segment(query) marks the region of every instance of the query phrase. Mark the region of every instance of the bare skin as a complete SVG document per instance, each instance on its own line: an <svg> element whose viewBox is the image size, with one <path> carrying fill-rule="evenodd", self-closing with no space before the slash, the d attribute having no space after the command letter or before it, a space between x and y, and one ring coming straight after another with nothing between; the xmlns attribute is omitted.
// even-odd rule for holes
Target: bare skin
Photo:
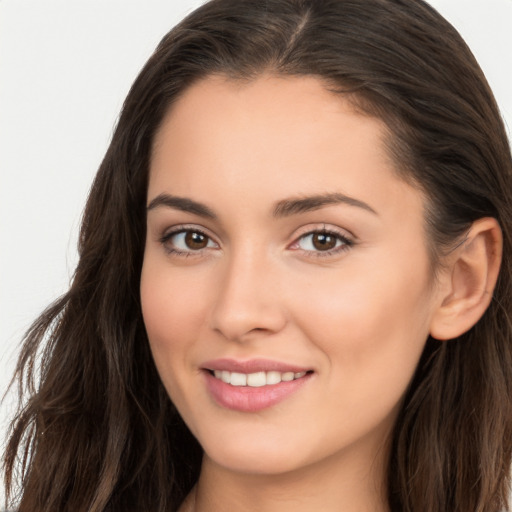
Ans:
<svg viewBox="0 0 512 512"><path fill-rule="evenodd" d="M213 76L193 85L170 110L155 140L148 192L148 231L141 282L142 308L153 356L164 386L205 453L199 480L179 512L312 512L388 512L385 487L390 435L404 394L428 336L433 330L439 338L466 327L449 316L449 306L472 291L466 286L462 295L450 289L455 281L447 270L433 284L424 228L424 198L420 192L399 179L385 150L383 122L357 113L346 99L329 92L315 77L287 78L264 76L245 84ZM237 384L222 381L215 371L226 360L251 367L260 359L273 368L287 365L306 370L296 373L301 383L276 404L262 386L261 402L245 402ZM479 236L495 228L488 222L474 232L476 255L486 255L485 242L498 238ZM486 258L478 256L465 262L464 272ZM495 276L481 265L479 276ZM481 282L461 274L462 283ZM466 316L469 327L479 312Z"/></svg>
<svg viewBox="0 0 512 512"><path fill-rule="evenodd" d="M203 463L200 481L187 498L179 512L204 512L208 511L227 512L234 510L246 512L311 511L321 505L326 510L340 510L340 503L346 504L348 510L360 512L387 511L385 503L385 490L369 485L368 482L377 482L384 469L381 465L386 457L379 457L371 468L360 468L360 472L356 472L348 460L344 464L346 471L340 470L338 461L333 460L331 465L327 464L314 465L301 471L283 475L259 476L234 474L226 471L207 458Z"/></svg>

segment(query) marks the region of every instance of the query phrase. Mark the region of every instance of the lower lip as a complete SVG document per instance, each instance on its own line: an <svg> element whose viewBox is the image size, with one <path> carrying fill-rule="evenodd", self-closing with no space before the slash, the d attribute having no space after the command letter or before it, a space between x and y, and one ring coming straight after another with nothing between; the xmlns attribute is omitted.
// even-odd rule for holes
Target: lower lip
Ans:
<svg viewBox="0 0 512 512"><path fill-rule="evenodd" d="M209 371L205 372L207 388L217 404L225 408L242 412L256 412L273 406L282 401L297 391L310 379L312 374L308 373L303 377L292 381L282 382L277 384L258 387L242 386L234 386L227 384L213 376Z"/></svg>

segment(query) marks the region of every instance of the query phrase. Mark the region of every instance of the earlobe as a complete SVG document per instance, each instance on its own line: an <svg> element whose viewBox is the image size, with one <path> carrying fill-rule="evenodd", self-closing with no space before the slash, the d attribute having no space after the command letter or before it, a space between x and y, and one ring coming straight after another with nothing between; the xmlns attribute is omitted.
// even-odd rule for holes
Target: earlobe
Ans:
<svg viewBox="0 0 512 512"><path fill-rule="evenodd" d="M444 281L438 307L434 312L431 322L430 333L433 338L440 340L446 340L458 337L475 325L485 312L491 301L498 276L501 262L503 241L500 226L495 218L482 218L473 223L464 241L449 257L449 264L441 279Z"/></svg>

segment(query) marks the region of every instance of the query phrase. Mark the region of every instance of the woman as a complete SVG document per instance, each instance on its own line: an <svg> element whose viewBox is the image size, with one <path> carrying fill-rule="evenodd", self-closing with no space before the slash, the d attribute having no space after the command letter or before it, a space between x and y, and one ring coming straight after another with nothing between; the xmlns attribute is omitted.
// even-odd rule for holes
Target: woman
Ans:
<svg viewBox="0 0 512 512"><path fill-rule="evenodd" d="M5 460L7 490L13 486L16 454L22 458L20 511L258 510L499 511L507 507L511 445L511 327L510 323L511 157L506 134L491 93L476 62L456 31L425 3L393 0L213 0L190 15L165 37L133 85L87 203L80 239L80 259L70 291L37 320L27 337L17 371L32 396L14 422ZM43 346L41 383L33 386L36 356Z"/></svg>

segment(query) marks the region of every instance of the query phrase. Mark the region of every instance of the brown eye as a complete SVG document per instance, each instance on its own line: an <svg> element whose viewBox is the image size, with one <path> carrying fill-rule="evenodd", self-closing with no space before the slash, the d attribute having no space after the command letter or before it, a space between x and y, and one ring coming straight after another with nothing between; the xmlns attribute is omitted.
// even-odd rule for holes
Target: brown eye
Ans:
<svg viewBox="0 0 512 512"><path fill-rule="evenodd" d="M187 247L192 250L198 250L206 248L208 245L208 237L202 233L193 231L186 231L185 234L185 238L184 240Z"/></svg>
<svg viewBox="0 0 512 512"><path fill-rule="evenodd" d="M314 256L328 256L337 254L353 246L353 242L349 239L341 234L334 232L319 230L317 231L312 231L302 236L295 242L294 247Z"/></svg>
<svg viewBox="0 0 512 512"><path fill-rule="evenodd" d="M200 253L206 249L214 249L219 247L209 236L198 230L190 229L182 229L182 230L169 233L163 236L160 240L166 251L172 254L190 254L195 252Z"/></svg>
<svg viewBox="0 0 512 512"><path fill-rule="evenodd" d="M338 238L331 234L327 233L314 233L310 236L312 236L311 242L314 248L320 251L327 251L335 248L338 242Z"/></svg>

